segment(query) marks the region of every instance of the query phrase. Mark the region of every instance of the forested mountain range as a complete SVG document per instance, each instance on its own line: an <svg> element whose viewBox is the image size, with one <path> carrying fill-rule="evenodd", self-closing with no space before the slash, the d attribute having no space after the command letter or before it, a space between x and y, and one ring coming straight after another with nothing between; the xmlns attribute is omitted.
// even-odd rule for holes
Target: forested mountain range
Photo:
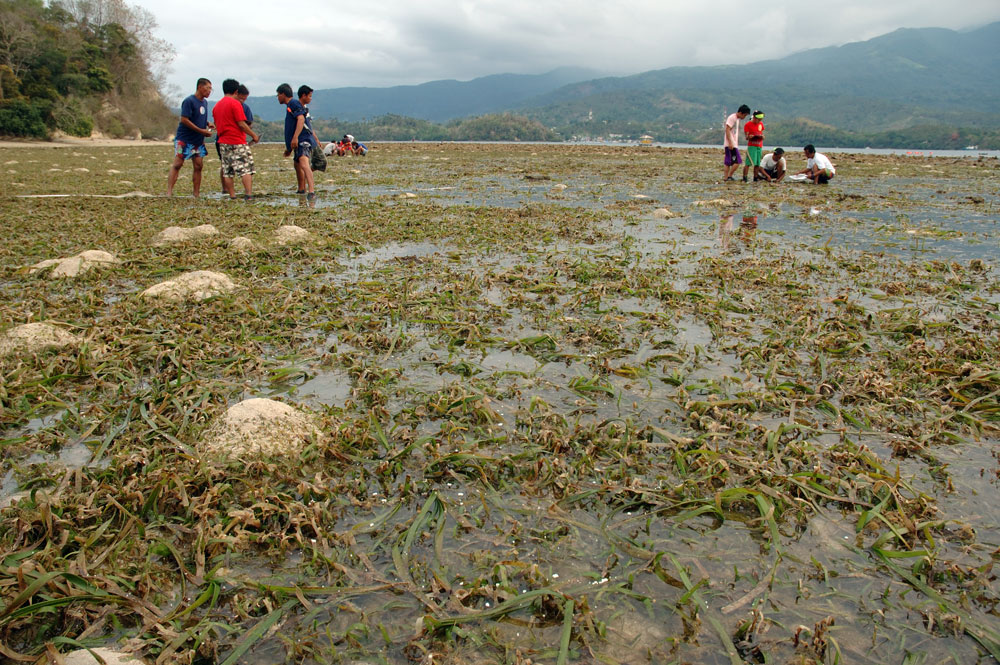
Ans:
<svg viewBox="0 0 1000 665"><path fill-rule="evenodd" d="M968 142L1000 141L1000 116L995 111L1000 97L1000 22L962 32L939 28L903 29L863 42L809 50L778 59L711 67L671 67L630 76L593 78L555 85L560 76L583 77L581 70L558 70L542 77L492 76L465 82L450 81L388 88L346 88L315 91L312 111L328 125L364 129L364 118L372 127L389 128L399 116L438 123L468 115L516 113L564 138L618 136L629 140L650 133L659 141L717 141L722 118L742 103L766 110L770 136L783 143L798 144L812 140L830 145L905 145L935 147L962 147ZM262 119L280 119L280 109L272 97L251 100L251 106Z"/></svg>
<svg viewBox="0 0 1000 665"><path fill-rule="evenodd" d="M709 127L714 133L725 111L733 111L741 102L766 110L770 124L802 118L850 132L885 132L927 124L948 124L958 127L1000 127L1000 117L995 112L1000 96L1000 22L966 32L935 28L903 29L863 42L811 50L774 60L714 67L674 67L626 77L604 78L570 85L521 103L520 112L566 134L591 133L594 127L608 125L602 132L632 133L637 130L694 139Z"/></svg>
<svg viewBox="0 0 1000 665"><path fill-rule="evenodd" d="M421 84L383 88L355 87L315 90L311 107L316 117L356 120L391 114L440 123L457 118L487 114L511 108L530 98L538 96L569 84L591 79L598 73L593 70L565 67L538 75L500 74L482 77L470 81L440 80ZM255 115L263 120L275 121L283 119L283 109L276 103L274 94L254 96L247 100ZM296 89L301 82L295 82L291 85Z"/></svg>

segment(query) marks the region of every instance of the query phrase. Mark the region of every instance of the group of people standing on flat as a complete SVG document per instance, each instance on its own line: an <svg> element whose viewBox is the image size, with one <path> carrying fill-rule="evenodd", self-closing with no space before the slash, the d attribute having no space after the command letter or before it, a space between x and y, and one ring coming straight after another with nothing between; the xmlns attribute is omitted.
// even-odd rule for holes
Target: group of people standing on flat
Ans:
<svg viewBox="0 0 1000 665"><path fill-rule="evenodd" d="M243 187L243 200L253 200L252 185L255 168L250 146L261 140L252 127L254 115L245 103L250 91L233 78L223 81L223 98L215 104L209 121L208 100L213 88L210 80L203 78L197 80L196 92L182 101L180 119L174 139L174 157L168 174L167 195L171 196L184 161L192 161L193 195L199 197L204 159L207 153L204 140L216 134L216 149L221 162L220 175L223 190L231 198L236 199L235 180L239 179ZM297 194L306 195L308 200L315 200L315 185L311 163L315 153L322 155L323 147L313 130L308 107L312 100L313 89L307 85L301 85L293 97L291 85L284 83L276 88L278 102L285 106L284 140L286 157L291 156L296 176ZM352 154L364 155L368 148L354 141L358 148Z"/></svg>
<svg viewBox="0 0 1000 665"><path fill-rule="evenodd" d="M168 173L167 195L171 196L184 161L191 160L194 172L192 176L194 197L199 197L204 157L206 153L205 139L216 133L216 149L221 162L220 177L223 190L231 198L236 199L235 180L240 179L244 200L251 200L254 163L250 146L261 140L252 127L253 115L246 103L250 90L234 79L223 80L223 97L212 110L212 122L208 118L208 99L212 91L212 81L202 78L197 81L196 92L183 101L174 143L174 158ZM313 158L323 159L323 153L365 155L368 148L349 135L336 142L331 141L325 150L313 131L308 106L311 102L313 89L307 85L301 85L293 97L291 85L284 83L276 88L277 100L286 107L284 128L285 156L292 156L298 194L306 195L308 200L316 199L312 165ZM749 170L752 165L754 181L781 182L787 174L787 164L782 147L763 155L764 129L764 111L752 111L744 104L726 119L724 130L724 182L735 180L735 174L742 160L739 148L739 122L752 115L742 128L747 141L746 162L743 167L742 180L747 183ZM789 179L807 179L816 184L825 184L835 176L836 170L828 157L820 153L811 144L804 147L807 166Z"/></svg>
<svg viewBox="0 0 1000 665"><path fill-rule="evenodd" d="M781 182L787 174L787 164L783 148L777 148L771 153L763 155L764 128L763 119L765 115L763 111L757 110L752 112L749 106L742 104L737 111L727 117L724 127L724 171L723 182L734 181L736 171L742 162L738 142L740 121L752 115L751 120L746 122L743 129L747 142L746 158L742 174L742 181L747 183L749 168L753 167L753 181ZM802 176L816 184L825 184L835 177L835 167L827 156L818 152L812 144L804 146L804 153L807 160L806 168L798 172L794 176Z"/></svg>

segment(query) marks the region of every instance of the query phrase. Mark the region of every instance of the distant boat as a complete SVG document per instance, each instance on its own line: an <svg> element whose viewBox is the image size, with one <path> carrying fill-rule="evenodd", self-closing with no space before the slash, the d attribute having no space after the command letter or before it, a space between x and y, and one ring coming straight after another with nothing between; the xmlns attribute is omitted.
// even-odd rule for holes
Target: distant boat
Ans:
<svg viewBox="0 0 1000 665"><path fill-rule="evenodd" d="M964 150L978 150L978 145L969 145L964 148Z"/></svg>
<svg viewBox="0 0 1000 665"><path fill-rule="evenodd" d="M653 137L649 135L642 135L639 140L639 145L652 145L653 141Z"/></svg>

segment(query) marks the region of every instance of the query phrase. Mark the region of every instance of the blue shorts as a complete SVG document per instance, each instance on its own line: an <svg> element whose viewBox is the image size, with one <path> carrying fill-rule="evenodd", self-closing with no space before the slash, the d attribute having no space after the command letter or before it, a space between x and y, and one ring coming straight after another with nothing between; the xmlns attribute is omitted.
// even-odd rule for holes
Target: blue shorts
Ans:
<svg viewBox="0 0 1000 665"><path fill-rule="evenodd" d="M300 139L297 147L294 153L294 160L298 161L302 156L306 156L307 158L311 158L312 148L313 144L308 139L304 141Z"/></svg>
<svg viewBox="0 0 1000 665"><path fill-rule="evenodd" d="M175 140L174 147L175 155L179 155L185 160L191 159L197 157L206 157L207 151L203 143L196 146L180 140Z"/></svg>
<svg viewBox="0 0 1000 665"><path fill-rule="evenodd" d="M728 166L742 163L739 149L735 148L725 147L724 165Z"/></svg>

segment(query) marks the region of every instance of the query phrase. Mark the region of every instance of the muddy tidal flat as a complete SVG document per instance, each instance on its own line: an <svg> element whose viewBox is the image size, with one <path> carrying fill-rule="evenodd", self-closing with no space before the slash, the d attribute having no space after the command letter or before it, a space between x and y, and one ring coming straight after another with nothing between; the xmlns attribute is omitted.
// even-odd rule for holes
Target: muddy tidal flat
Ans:
<svg viewBox="0 0 1000 665"><path fill-rule="evenodd" d="M836 155L837 177L830 185L720 183L720 151L600 146L375 144L366 158L332 158L312 201L296 195L292 168L277 146L258 146L254 201L223 200L214 150L206 161L201 199L192 199L191 164L184 165L174 199L164 197L170 146L0 148L0 662L57 662L56 654L100 646L152 663L532 664L757 663L988 664L1000 658L1000 170L997 159Z"/></svg>

